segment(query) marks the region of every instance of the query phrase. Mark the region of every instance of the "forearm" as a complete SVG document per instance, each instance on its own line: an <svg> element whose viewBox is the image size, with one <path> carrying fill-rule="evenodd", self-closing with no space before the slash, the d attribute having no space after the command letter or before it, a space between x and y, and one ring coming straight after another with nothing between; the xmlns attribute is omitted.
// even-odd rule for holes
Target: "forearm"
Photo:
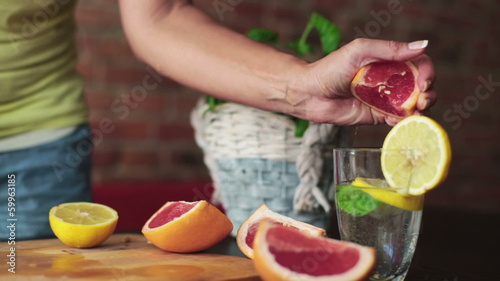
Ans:
<svg viewBox="0 0 500 281"><path fill-rule="evenodd" d="M180 83L212 96L269 110L294 114L295 106L301 102L295 98L294 90L290 88L295 85L294 80L307 64L303 61L252 40L243 35L234 32L216 23L207 16L192 6L181 1L148 1L144 2L121 0L121 7L124 27L134 52L142 59L164 75Z"/></svg>

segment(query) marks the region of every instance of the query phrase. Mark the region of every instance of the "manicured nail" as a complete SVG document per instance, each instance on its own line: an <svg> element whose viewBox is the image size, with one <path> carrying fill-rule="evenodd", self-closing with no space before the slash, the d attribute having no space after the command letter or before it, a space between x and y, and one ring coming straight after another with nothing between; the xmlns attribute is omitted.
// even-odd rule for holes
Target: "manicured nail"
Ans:
<svg viewBox="0 0 500 281"><path fill-rule="evenodd" d="M388 125L393 126L397 124L400 120L397 119L393 117L387 117L386 122Z"/></svg>
<svg viewBox="0 0 500 281"><path fill-rule="evenodd" d="M419 50L425 48L428 44L428 40L421 40L419 41L415 41L408 44L408 48L411 50Z"/></svg>
<svg viewBox="0 0 500 281"><path fill-rule="evenodd" d="M430 103L431 103L430 99L425 99L424 102L424 108L422 109L426 109L429 108Z"/></svg>
<svg viewBox="0 0 500 281"><path fill-rule="evenodd" d="M432 82L433 81L428 80L426 82L425 80L424 86L424 90L423 88L422 92L425 92L430 89Z"/></svg>

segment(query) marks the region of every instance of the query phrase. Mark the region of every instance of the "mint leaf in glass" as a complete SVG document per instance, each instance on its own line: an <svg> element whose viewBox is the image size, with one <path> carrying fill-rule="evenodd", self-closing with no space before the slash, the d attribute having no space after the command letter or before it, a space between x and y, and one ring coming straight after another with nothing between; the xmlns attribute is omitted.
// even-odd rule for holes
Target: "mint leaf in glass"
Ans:
<svg viewBox="0 0 500 281"><path fill-rule="evenodd" d="M371 212L376 209L380 206L381 202L375 199L371 196L358 188L350 185L337 185L336 204L345 212L354 216L363 216Z"/></svg>

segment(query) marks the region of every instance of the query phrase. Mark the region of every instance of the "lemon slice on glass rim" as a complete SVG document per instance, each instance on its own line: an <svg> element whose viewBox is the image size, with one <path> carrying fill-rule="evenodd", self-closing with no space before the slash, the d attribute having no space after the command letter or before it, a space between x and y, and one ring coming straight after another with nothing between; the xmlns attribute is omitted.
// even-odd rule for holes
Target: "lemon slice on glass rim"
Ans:
<svg viewBox="0 0 500 281"><path fill-rule="evenodd" d="M422 116L411 116L404 119L394 126L385 138L382 149L381 160L382 171L385 178L390 187L396 188L398 192L404 195L421 195L441 184L446 178L451 160L451 148L447 133L437 122L428 117Z"/></svg>

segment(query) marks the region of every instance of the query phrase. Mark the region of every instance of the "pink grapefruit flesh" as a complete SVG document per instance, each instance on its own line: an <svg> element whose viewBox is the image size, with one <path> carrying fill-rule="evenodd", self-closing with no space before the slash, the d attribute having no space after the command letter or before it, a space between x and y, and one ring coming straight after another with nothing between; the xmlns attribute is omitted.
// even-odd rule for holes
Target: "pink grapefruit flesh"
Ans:
<svg viewBox="0 0 500 281"><path fill-rule="evenodd" d="M418 72L413 63L409 62L383 61L385 62L377 62L369 64L360 69L351 83L351 91L353 95L367 105L379 111L391 116L401 119L414 113L417 100L420 93L416 80Z"/></svg>
<svg viewBox="0 0 500 281"><path fill-rule="evenodd" d="M344 241L315 236L284 226L269 223L264 221L259 227L254 242L255 257L254 262L256 269L263 280L334 280L338 281L351 280L364 280L371 272L375 265L375 249Z"/></svg>
<svg viewBox="0 0 500 281"><path fill-rule="evenodd" d="M277 263L295 272L314 276L333 275L341 274L347 271L356 265L359 261L360 255L358 250L345 244L337 244L327 240L321 240L302 236L298 231L291 231L281 228L274 228L269 230L268 235L268 241L270 245L270 251L275 257ZM311 267L303 266L306 260L320 260L321 264L315 267L313 271ZM286 247L283 247L283 241L286 241Z"/></svg>
<svg viewBox="0 0 500 281"><path fill-rule="evenodd" d="M165 208L152 219L148 226L150 228L155 228L166 224L181 216L186 213L193 208L195 204L184 203L178 202L173 202Z"/></svg>
<svg viewBox="0 0 500 281"><path fill-rule="evenodd" d="M247 234L245 238L245 243L246 243L248 247L253 248L253 244L255 237L257 231L262 220L252 224L248 229ZM285 225L284 223L275 221L270 221L274 224L284 226L295 229L295 230L299 230L298 228L291 225Z"/></svg>

